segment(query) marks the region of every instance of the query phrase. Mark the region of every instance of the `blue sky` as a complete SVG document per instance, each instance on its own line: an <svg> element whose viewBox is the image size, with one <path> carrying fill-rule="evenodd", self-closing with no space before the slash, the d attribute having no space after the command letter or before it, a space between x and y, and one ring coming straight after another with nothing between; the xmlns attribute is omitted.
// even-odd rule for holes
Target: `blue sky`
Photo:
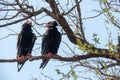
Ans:
<svg viewBox="0 0 120 80"><path fill-rule="evenodd" d="M45 68L44 70L40 70L39 68L41 61L42 60L36 60L38 61L26 62L26 63L20 72L17 72L17 64L15 63L0 63L0 80L32 80L34 76L36 79L36 77L41 80L48 80L48 79L43 77L40 73L43 73L47 75L56 80L60 79L61 76L58 76L55 71L55 69L59 69L64 72L67 73L69 70L69 65L62 65L64 64L68 64L68 63L55 60L51 60ZM101 45L98 47L105 47L107 40L106 30L107 24L106 26L104 22L105 18L103 15L99 17L94 19L84 20L83 22L83 26L85 26L85 35L89 42L94 43L92 40L94 38L92 37L93 33L97 33L100 38ZM2 40L0 40L0 59L11 59L16 58L16 50L17 36L15 35L11 36L9 36L9 37ZM84 17L88 17L96 14L96 12L93 12L92 9L99 9L98 2L94 0L95 1L88 0L84 0L81 5L82 15L83 19ZM66 56L67 56L63 51L64 49L67 53L71 53L64 43L61 43L59 50L59 55ZM36 10L37 9L42 6L47 6L44 2L37 0L36 1L30 0L31 4L35 6ZM5 27L4 28L0 28L0 38L1 38L9 34L13 34L13 32L9 30ZM18 33L21 29L22 22L14 25L9 26L9 28L10 28ZM64 36L62 37L62 41L67 41L67 42L70 46L77 47L71 43L67 38L68 37ZM39 23L46 22L52 20L52 19L48 17L46 18L38 21L42 21ZM32 54L36 56L38 55L42 55L40 54L40 50L36 51L33 51ZM117 29L115 28L111 28L111 31L114 32L112 35L117 35ZM40 28L40 33L44 33L45 32L45 28L41 27L43 28ZM41 44L41 38L38 38L36 42ZM117 36L112 37L115 38L114 42L116 45L117 41ZM92 77L96 76L91 73L89 73L89 76L94 76ZM80 70L78 69L84 69L83 67L79 67L76 69ZM86 74L78 74L81 76L86 76ZM77 50L76 51L79 55L80 51ZM35 45L34 47L34 49L39 46ZM64 3L64 1L65 0L61 0L62 2L60 3ZM58 26L59 31L61 30L60 26L59 28ZM86 80L81 78L80 78L80 80ZM36 28L39 26L33 26ZM40 17L42 16L41 14ZM83 71L84 73L84 70Z"/></svg>

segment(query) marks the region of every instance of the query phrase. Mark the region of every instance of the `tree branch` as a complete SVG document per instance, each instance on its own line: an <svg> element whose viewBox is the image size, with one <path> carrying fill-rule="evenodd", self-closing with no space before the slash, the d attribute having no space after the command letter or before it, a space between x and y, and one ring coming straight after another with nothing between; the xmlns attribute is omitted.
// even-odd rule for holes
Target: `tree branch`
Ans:
<svg viewBox="0 0 120 80"><path fill-rule="evenodd" d="M120 64L118 63L111 63L111 64L103 66L99 69L103 70L102 69L110 68L114 66L119 66Z"/></svg>
<svg viewBox="0 0 120 80"><path fill-rule="evenodd" d="M0 40L4 40L3 39L7 38L12 35L18 35L16 34L8 34L7 36L0 38Z"/></svg>
<svg viewBox="0 0 120 80"><path fill-rule="evenodd" d="M86 40L85 37L84 31L83 28L81 15L81 10L80 5L78 0L75 0L77 7L76 5L78 14L78 21L77 19L79 27L77 28L80 28L80 32L81 32L82 39Z"/></svg>
<svg viewBox="0 0 120 80"><path fill-rule="evenodd" d="M7 23L3 24L0 25L0 28L11 25L15 24L24 20L26 20L32 17L33 16L28 16L25 18L19 19L12 22Z"/></svg>
<svg viewBox="0 0 120 80"><path fill-rule="evenodd" d="M87 59L100 57L109 59L114 60L116 60L116 58L113 57L108 55L102 54L88 54L84 55L80 55L71 57L64 57L53 55L52 54L51 59L55 59L61 61L69 62L73 62ZM41 59L48 59L48 57L47 57L43 55L44 56L34 56L29 59L29 61L33 61ZM16 62L19 60L15 59L0 59L0 63L11 62ZM120 58L117 58L117 62L118 61L120 61Z"/></svg>
<svg viewBox="0 0 120 80"><path fill-rule="evenodd" d="M55 0L46 0L47 3L51 5L50 6L52 10L52 12L56 15L58 15L60 12L57 6L57 4Z"/></svg>

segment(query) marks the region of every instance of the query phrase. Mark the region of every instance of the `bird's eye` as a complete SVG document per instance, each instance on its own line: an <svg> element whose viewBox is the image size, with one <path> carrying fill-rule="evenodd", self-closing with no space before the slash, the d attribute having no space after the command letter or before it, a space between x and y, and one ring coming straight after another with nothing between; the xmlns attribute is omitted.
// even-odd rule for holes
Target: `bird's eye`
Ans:
<svg viewBox="0 0 120 80"><path fill-rule="evenodd" d="M47 23L50 24L50 22Z"/></svg>

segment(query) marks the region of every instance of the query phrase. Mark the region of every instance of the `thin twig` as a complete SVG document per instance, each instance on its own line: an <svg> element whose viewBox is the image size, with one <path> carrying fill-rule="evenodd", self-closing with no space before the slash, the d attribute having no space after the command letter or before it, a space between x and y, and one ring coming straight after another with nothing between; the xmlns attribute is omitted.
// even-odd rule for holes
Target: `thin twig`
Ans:
<svg viewBox="0 0 120 80"><path fill-rule="evenodd" d="M17 34L8 34L7 36L0 38L0 40L2 40L9 37L9 36L14 35L19 35Z"/></svg>

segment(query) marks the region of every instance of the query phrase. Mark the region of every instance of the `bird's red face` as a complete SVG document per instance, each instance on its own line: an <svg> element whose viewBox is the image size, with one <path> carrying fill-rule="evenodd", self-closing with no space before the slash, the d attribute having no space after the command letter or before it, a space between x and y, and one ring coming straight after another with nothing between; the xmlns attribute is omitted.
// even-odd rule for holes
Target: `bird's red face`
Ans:
<svg viewBox="0 0 120 80"><path fill-rule="evenodd" d="M51 22L49 22L45 24L45 27L48 27L53 26L53 23Z"/></svg>
<svg viewBox="0 0 120 80"><path fill-rule="evenodd" d="M22 25L23 30L25 28L31 28L32 26L32 22L28 21Z"/></svg>
<svg viewBox="0 0 120 80"><path fill-rule="evenodd" d="M32 25L32 22L28 21L27 20L26 24L31 25Z"/></svg>

